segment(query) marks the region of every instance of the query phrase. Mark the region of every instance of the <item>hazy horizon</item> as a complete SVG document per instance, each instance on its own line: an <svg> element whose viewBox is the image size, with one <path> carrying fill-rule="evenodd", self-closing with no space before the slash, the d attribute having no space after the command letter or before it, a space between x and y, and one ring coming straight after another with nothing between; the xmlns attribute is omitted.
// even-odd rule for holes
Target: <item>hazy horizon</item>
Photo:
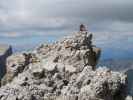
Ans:
<svg viewBox="0 0 133 100"><path fill-rule="evenodd" d="M11 45L14 53L16 52L20 52L24 51L33 50L37 47L42 44L48 43L52 43L64 36L65 35L63 34L59 36L51 36L37 35L29 36L15 37L11 37L9 38L5 37L0 39L0 43L2 44L6 44ZM121 41L116 42L118 43L112 43L114 42L109 43L105 41L105 44L104 42L104 38L103 40L103 44L101 43L100 45L99 41L95 35L94 33L94 35L93 44L102 49L101 60L110 59L133 59L133 54L132 49L129 49L125 47L124 49L123 46L124 44L126 47L126 43L128 42L121 43ZM71 33L67 34L65 34L66 35L70 35Z"/></svg>

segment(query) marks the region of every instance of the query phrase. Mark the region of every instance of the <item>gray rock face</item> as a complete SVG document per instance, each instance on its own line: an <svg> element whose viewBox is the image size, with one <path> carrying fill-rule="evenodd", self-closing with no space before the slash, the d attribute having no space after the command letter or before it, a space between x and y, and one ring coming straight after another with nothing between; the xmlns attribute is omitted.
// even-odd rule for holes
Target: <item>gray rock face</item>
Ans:
<svg viewBox="0 0 133 100"><path fill-rule="evenodd" d="M6 58L12 54L12 47L7 45L0 44L0 80L6 72Z"/></svg>
<svg viewBox="0 0 133 100"><path fill-rule="evenodd" d="M7 65L6 70L6 74L1 81L1 85L4 85L9 82L13 80L12 79L20 73L23 72L24 69L26 69L26 67L28 64L33 62L36 58L34 54L32 53L26 53L28 54L24 53L22 54L14 54L11 56L7 58L7 60L6 67Z"/></svg>
<svg viewBox="0 0 133 100"><path fill-rule="evenodd" d="M92 36L88 33L84 32L80 32L56 42L57 43L46 45L42 45L32 52L28 53L13 55L7 59L7 67L8 71L7 75L3 80L3 85L0 89L0 100L125 100L126 94L127 76L123 73L118 72L114 72L109 69L105 67L101 67L96 69L95 66L97 64L100 54L101 50L99 48L92 46L91 40Z"/></svg>

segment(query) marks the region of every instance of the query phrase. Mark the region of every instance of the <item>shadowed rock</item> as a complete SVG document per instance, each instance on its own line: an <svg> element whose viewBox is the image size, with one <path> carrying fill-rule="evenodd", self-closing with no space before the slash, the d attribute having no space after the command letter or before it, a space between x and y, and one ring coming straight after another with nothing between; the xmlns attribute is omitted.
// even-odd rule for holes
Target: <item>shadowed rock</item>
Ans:
<svg viewBox="0 0 133 100"><path fill-rule="evenodd" d="M1 44L0 45L0 79L3 77L6 72L6 61L7 57L11 55L12 53L12 47L7 45Z"/></svg>

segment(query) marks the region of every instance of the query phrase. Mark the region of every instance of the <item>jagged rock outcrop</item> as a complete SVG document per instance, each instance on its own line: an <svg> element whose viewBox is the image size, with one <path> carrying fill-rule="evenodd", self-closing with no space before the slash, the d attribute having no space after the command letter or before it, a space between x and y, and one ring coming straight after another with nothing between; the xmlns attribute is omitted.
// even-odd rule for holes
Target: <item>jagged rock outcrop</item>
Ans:
<svg viewBox="0 0 133 100"><path fill-rule="evenodd" d="M126 95L127 81L127 76L123 73L111 71L111 70L105 67L100 67L96 69L95 66L97 63L101 52L100 48L94 47L91 43L92 35L86 32L80 32L51 44L42 45L32 52L28 53L20 54L15 54L8 58L7 63L8 72L3 80L3 85L0 89L0 100L125 100Z"/></svg>
<svg viewBox="0 0 133 100"><path fill-rule="evenodd" d="M32 61L36 59L35 55L31 53L26 53L28 54L24 53L21 53L23 54L13 54L12 56L8 57L6 63L7 61L6 66L7 66L6 69L6 73L2 80L1 81L1 85L5 85L7 83L11 82L13 78L19 74L19 73L23 72L24 69L26 69L26 67L28 64L34 62Z"/></svg>
<svg viewBox="0 0 133 100"><path fill-rule="evenodd" d="M7 45L1 44L0 45L0 81L1 79L4 75L6 72L6 58L12 54L12 47Z"/></svg>

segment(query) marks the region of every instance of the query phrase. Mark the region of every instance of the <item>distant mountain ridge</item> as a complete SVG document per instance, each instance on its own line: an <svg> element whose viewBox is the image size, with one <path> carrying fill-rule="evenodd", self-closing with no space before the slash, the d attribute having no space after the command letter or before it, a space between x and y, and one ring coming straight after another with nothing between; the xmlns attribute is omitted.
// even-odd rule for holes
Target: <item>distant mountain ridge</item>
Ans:
<svg viewBox="0 0 133 100"><path fill-rule="evenodd" d="M133 69L133 59L128 58L126 59L108 59L99 61L98 67L99 66L109 66L109 68L111 68L113 70L122 71L126 71L130 69Z"/></svg>
<svg viewBox="0 0 133 100"><path fill-rule="evenodd" d="M0 79L3 77L6 72L6 61L7 57L11 55L12 53L12 47L10 45L4 44L0 44Z"/></svg>

